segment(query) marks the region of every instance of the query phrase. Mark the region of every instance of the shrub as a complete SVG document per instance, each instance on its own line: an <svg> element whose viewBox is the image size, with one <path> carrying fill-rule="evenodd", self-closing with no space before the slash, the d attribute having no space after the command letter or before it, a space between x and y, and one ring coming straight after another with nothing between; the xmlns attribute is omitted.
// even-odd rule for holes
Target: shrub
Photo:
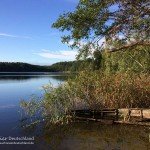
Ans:
<svg viewBox="0 0 150 150"><path fill-rule="evenodd" d="M50 84L44 87L45 94L42 100L40 101L27 102L23 101L21 106L26 110L31 110L34 115L39 108L43 108L41 112L44 118L48 118L51 122L55 123L60 122L64 122L67 120L66 115L67 112L73 109L83 109L87 108L92 109L113 108L117 108L144 107L149 108L150 104L150 82L149 84L150 78L148 75L144 74L138 75L140 74L120 74L122 73L111 75L105 75L99 71L91 72L86 71L78 73L80 74L74 78L69 80L64 84L59 85L58 87L54 87ZM33 112L34 109L34 113Z"/></svg>

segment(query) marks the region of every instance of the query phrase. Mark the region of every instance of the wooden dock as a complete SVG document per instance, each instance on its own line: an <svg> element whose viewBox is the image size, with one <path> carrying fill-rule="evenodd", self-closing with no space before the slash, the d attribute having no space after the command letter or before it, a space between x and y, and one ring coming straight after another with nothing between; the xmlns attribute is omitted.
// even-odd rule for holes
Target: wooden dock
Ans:
<svg viewBox="0 0 150 150"><path fill-rule="evenodd" d="M150 125L150 109L136 108L123 108L121 109L107 109L93 110L89 109L83 110L73 110L68 113L69 115L70 116L76 120L78 120L83 121L81 120L88 121L96 121L101 123L110 124L115 124L113 123L120 124L131 124L146 125Z"/></svg>

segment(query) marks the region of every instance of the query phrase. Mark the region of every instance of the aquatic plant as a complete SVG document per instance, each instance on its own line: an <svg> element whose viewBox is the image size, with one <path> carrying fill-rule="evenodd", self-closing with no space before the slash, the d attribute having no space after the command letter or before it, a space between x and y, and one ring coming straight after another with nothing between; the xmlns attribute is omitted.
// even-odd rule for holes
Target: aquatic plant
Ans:
<svg viewBox="0 0 150 150"><path fill-rule="evenodd" d="M142 107L149 108L150 104L149 97L150 99L150 82L149 84L150 79L149 75L143 74L128 74L124 73L124 74L105 75L99 71L91 72L87 71L83 71L78 74L74 79L69 79L66 83L62 84L61 83L58 87L54 87L50 84L43 87L45 92L44 96L41 100L37 101L33 100L27 102L22 100L21 107L25 109L28 114L33 115L37 114L37 112L40 112L44 119L49 119L49 121L55 123L62 122L67 122L68 119L66 113L73 109L83 109L87 108L91 109L114 108L140 108Z"/></svg>

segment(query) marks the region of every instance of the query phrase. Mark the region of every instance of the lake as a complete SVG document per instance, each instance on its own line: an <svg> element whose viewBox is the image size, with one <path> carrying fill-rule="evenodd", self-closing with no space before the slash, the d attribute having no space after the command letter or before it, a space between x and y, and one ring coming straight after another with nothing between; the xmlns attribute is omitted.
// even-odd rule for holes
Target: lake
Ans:
<svg viewBox="0 0 150 150"><path fill-rule="evenodd" d="M4 142L4 138L3 140L2 137L8 138L9 137L34 137L34 145L6 145L0 144L0 149L27 149L46 149L79 150L85 149L89 150L94 149L110 150L114 149L115 150L149 150L150 148L150 129L145 127L137 126L111 125L101 125L97 123L85 122L80 122L67 125L63 126L57 126L48 125L44 128L39 126L36 130L32 131L25 130L20 127L20 121L21 117L19 104L22 99L29 100L33 94L38 97L42 97L43 93L42 87L47 84L50 83L56 86L64 82L67 78L67 76L63 74L51 74L43 73L45 74L33 73L23 73L19 74L15 73L4 73L0 75L0 138L0 142Z"/></svg>

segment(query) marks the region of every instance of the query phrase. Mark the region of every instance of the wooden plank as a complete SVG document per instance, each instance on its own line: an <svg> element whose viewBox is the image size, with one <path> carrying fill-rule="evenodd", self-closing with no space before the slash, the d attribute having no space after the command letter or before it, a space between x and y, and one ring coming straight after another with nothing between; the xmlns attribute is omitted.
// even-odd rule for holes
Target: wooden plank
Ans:
<svg viewBox="0 0 150 150"><path fill-rule="evenodd" d="M130 116L141 117L142 115L142 113L140 109L134 110L136 109L131 109L131 111Z"/></svg>
<svg viewBox="0 0 150 150"><path fill-rule="evenodd" d="M145 118L150 119L150 109L143 109L143 118Z"/></svg>
<svg viewBox="0 0 150 150"><path fill-rule="evenodd" d="M70 112L72 116L73 116L78 119L93 121L99 121L99 122L103 120L105 122L107 120L111 121L115 121L116 123L133 124L150 124L150 109L136 108L123 108L121 109L107 109L93 110L89 109L83 110L73 110Z"/></svg>

